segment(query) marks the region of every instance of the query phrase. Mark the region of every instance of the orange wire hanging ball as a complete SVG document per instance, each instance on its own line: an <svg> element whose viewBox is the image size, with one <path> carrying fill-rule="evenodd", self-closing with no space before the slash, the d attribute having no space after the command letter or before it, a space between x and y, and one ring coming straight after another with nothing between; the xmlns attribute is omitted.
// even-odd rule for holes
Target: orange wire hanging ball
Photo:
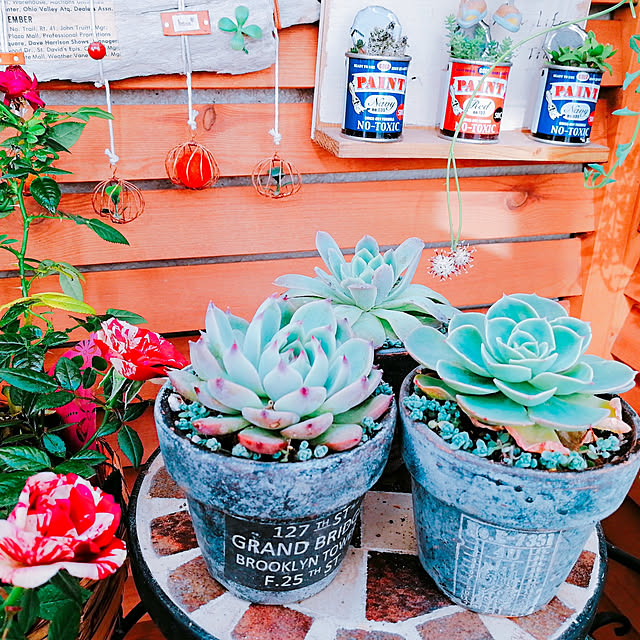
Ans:
<svg viewBox="0 0 640 640"><path fill-rule="evenodd" d="M276 151L273 156L258 163L254 168L252 175L252 182L254 187L259 194L265 197L276 199L285 198L293 195L299 191L302 183L299 171L290 163L280 158Z"/></svg>
<svg viewBox="0 0 640 640"><path fill-rule="evenodd" d="M125 180L120 179L114 172L113 176L109 179L99 183L94 189L92 196L92 205L95 212L103 217L108 217L114 224L124 224L133 221L143 213L145 204L141 191L133 184Z"/></svg>
<svg viewBox="0 0 640 640"><path fill-rule="evenodd" d="M204 189L216 183L220 176L219 168L212 152L200 143L191 140L177 146L170 150L165 159L165 166L167 174L172 183L194 190Z"/></svg>

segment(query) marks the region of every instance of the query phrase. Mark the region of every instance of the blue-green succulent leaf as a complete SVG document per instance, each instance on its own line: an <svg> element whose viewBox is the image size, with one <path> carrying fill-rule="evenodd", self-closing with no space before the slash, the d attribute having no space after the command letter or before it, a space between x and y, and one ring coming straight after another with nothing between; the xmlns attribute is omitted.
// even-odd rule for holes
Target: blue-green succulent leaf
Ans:
<svg viewBox="0 0 640 640"><path fill-rule="evenodd" d="M346 384L350 384L359 378L366 375L370 372L373 365L374 355L374 349L370 342L366 340L357 338L353 338L342 345L337 349L333 357L334 360L345 358L347 359L349 372Z"/></svg>
<svg viewBox="0 0 640 640"><path fill-rule="evenodd" d="M239 411L246 407L262 408L263 404L258 395L249 389L231 381L220 378L215 378L207 381L206 389L213 398L223 405Z"/></svg>
<svg viewBox="0 0 640 640"><path fill-rule="evenodd" d="M287 295L308 296L315 296L330 299L336 296L335 290L330 287L321 280L307 276L295 274L288 274L277 277L273 284L287 288L294 293Z"/></svg>
<svg viewBox="0 0 640 640"><path fill-rule="evenodd" d="M322 411L329 412L337 415L349 410L360 404L370 397L379 384L382 378L382 371L373 369L368 377L364 377L339 390L332 396L328 398L321 408Z"/></svg>
<svg viewBox="0 0 640 640"><path fill-rule="evenodd" d="M471 325L464 325L449 331L447 338L447 344L457 355L460 362L471 372L480 376L490 377L483 360L482 353L483 337L476 327Z"/></svg>
<svg viewBox="0 0 640 640"><path fill-rule="evenodd" d="M556 389L554 388L543 390L537 388L527 382L519 383L510 383L504 382L498 379L494 379L495 386L509 398L515 402L524 406L531 407L539 405L545 402L550 398L554 396Z"/></svg>
<svg viewBox="0 0 640 640"><path fill-rule="evenodd" d="M621 362L606 360L594 355L585 355L583 361L592 368L594 376L588 391L595 394L602 393L621 393L634 387L636 372L625 364Z"/></svg>
<svg viewBox="0 0 640 640"><path fill-rule="evenodd" d="M566 316L568 317L559 318L553 321L553 326L561 326L570 329L583 338L583 352L585 352L591 342L592 336L592 331L589 323L574 317Z"/></svg>
<svg viewBox="0 0 640 640"><path fill-rule="evenodd" d="M189 371L174 369L169 369L167 374L175 391L184 398L191 401L196 401L197 399L195 388L200 381L197 375Z"/></svg>
<svg viewBox="0 0 640 640"><path fill-rule="evenodd" d="M495 394L497 390L496 386L491 378L479 376L469 371L467 368L441 360L437 364L436 371L442 380L459 393L474 395L484 395Z"/></svg>
<svg viewBox="0 0 640 640"><path fill-rule="evenodd" d="M242 416L251 423L261 428L272 430L278 430L300 422L300 416L294 412L288 411L278 411L271 409L258 409L246 407L242 409Z"/></svg>
<svg viewBox="0 0 640 640"><path fill-rule="evenodd" d="M456 364L461 364L457 355L449 346L446 342L444 335L434 328L422 326L413 331L405 340L405 347L413 358L422 365L430 369L435 371L438 361L450 362Z"/></svg>
<svg viewBox="0 0 640 640"><path fill-rule="evenodd" d="M526 426L535 424L528 414L526 409L521 405L514 402L501 393L497 393L493 395L481 396L476 396L458 395L456 400L465 413L485 423L498 426L502 425L519 426Z"/></svg>
<svg viewBox="0 0 640 640"><path fill-rule="evenodd" d="M576 365L583 354L586 347L584 338L580 335L571 329L563 326L554 326L553 329L556 341L558 357L557 361L553 364L553 371L560 372L572 368Z"/></svg>
<svg viewBox="0 0 640 640"><path fill-rule="evenodd" d="M310 347L311 351L310 359L312 363L309 371L304 380L304 386L324 386L329 372L329 361L318 339L312 338Z"/></svg>
<svg viewBox="0 0 640 640"><path fill-rule="evenodd" d="M273 404L276 411L290 411L301 416L307 416L318 410L325 400L327 395L325 387L302 387L282 397Z"/></svg>
<svg viewBox="0 0 640 640"><path fill-rule="evenodd" d="M391 404L394 396L381 394L369 399L354 408L349 410L334 417L334 422L339 423L354 423L361 424L364 418L368 417L377 420L385 413Z"/></svg>
<svg viewBox="0 0 640 640"><path fill-rule="evenodd" d="M356 335L372 342L375 348L382 346L387 336L384 328L380 320L370 312L364 312L361 316L352 326L353 330Z"/></svg>
<svg viewBox="0 0 640 640"><path fill-rule="evenodd" d="M577 393L588 393L590 384L593 378L593 370L587 363L582 362L562 373L544 372L532 378L531 384L537 388L542 389L556 388L555 395L561 396Z"/></svg>
<svg viewBox="0 0 640 640"><path fill-rule="evenodd" d="M379 246L377 242L373 237L369 235L365 235L358 241L355 247L355 253L357 254L363 250L367 251L371 256L379 255Z"/></svg>
<svg viewBox="0 0 640 640"><path fill-rule="evenodd" d="M490 320L486 320L485 328L486 342L486 347L490 353L496 360L506 362L512 356L502 348L507 344L512 331L516 325L515 321L508 318L495 318Z"/></svg>
<svg viewBox="0 0 640 640"><path fill-rule="evenodd" d="M489 352L484 343L481 347L481 356L485 366L491 377L497 378L512 383L526 382L532 379L532 375L531 370L527 367L514 364L502 363L495 359Z"/></svg>
<svg viewBox="0 0 640 640"><path fill-rule="evenodd" d="M545 357L534 358L521 357L516 360L510 360L508 364L515 364L521 366L528 367L531 371L533 377L545 371L553 369L559 354L557 352Z"/></svg>
<svg viewBox="0 0 640 640"><path fill-rule="evenodd" d="M376 309L371 312L376 317L387 322L398 338L404 342L408 335L422 324L418 318L409 314L399 311L383 309Z"/></svg>
<svg viewBox="0 0 640 640"><path fill-rule="evenodd" d="M265 375L262 382L265 391L271 400L276 401L287 394L299 389L303 386L303 378L298 371L281 359L277 367Z"/></svg>
<svg viewBox="0 0 640 640"><path fill-rule="evenodd" d="M491 306L486 315L488 320L505 317L517 322L530 318L537 318L539 316L535 308L530 304L513 296L504 296Z"/></svg>
<svg viewBox="0 0 640 640"><path fill-rule="evenodd" d="M398 271L398 275L404 271L408 266L417 261L419 262L424 246L424 242L415 236L407 239L398 246L394 251L396 264Z"/></svg>
<svg viewBox="0 0 640 640"><path fill-rule="evenodd" d="M552 398L543 404L528 409L529 416L535 423L562 431L580 431L588 429L610 415L610 409L601 406L602 401L589 395L576 394Z"/></svg>
<svg viewBox="0 0 640 640"><path fill-rule="evenodd" d="M555 301L541 297L535 294L512 294L511 297L526 303L534 309L535 309L539 317L553 320L557 318L568 317L568 314L562 305Z"/></svg>
<svg viewBox="0 0 640 640"><path fill-rule="evenodd" d="M301 321L304 332L308 334L317 328L326 326L331 333L335 333L337 321L329 300L320 300L305 304L296 310L291 319L290 324L294 324Z"/></svg>
<svg viewBox="0 0 640 640"><path fill-rule="evenodd" d="M198 377L204 380L216 377L226 377L226 373L217 358L211 353L205 336L203 336L195 342L189 342L191 364Z"/></svg>
<svg viewBox="0 0 640 640"><path fill-rule="evenodd" d="M376 268L374 275L372 279L372 284L377 290L376 294L375 305L378 305L384 302L387 298L395 282L395 276L392 267L386 264L384 264Z"/></svg>
<svg viewBox="0 0 640 640"><path fill-rule="evenodd" d="M448 329L449 333L462 326L474 326L479 332L485 341L486 337L486 318L484 314L476 312L470 312L466 313L460 313L453 316L449 324Z"/></svg>
<svg viewBox="0 0 640 640"><path fill-rule="evenodd" d="M328 413L324 413L317 416L311 417L306 420L290 426L281 431L281 435L288 439L310 440L318 437L324 433L333 423L334 414Z"/></svg>
<svg viewBox="0 0 640 640"><path fill-rule="evenodd" d="M358 284L352 284L347 287L356 305L366 311L370 310L375 304L376 300L377 290L375 286L371 284L367 284L363 282L359 282Z"/></svg>
<svg viewBox="0 0 640 640"><path fill-rule="evenodd" d="M258 372L253 365L242 352L235 342L223 355L223 362L229 378L235 382L244 386L250 389L258 395L264 395L264 390Z"/></svg>
<svg viewBox="0 0 640 640"><path fill-rule="evenodd" d="M552 351L556 348L556 343L553 329L550 323L544 318L533 318L522 321L518 325L518 330L527 334L538 344L547 344Z"/></svg>

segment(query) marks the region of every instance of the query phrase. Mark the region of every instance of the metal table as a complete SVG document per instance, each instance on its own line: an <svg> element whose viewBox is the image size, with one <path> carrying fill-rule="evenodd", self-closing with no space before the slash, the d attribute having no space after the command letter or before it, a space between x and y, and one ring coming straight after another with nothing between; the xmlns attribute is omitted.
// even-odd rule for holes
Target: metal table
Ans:
<svg viewBox="0 0 640 640"><path fill-rule="evenodd" d="M557 595L545 609L527 617L507 618L479 615L454 604L441 594L418 562L410 493L394 491L371 491L365 496L360 525L341 571L333 583L321 593L298 603L282 606L257 605L238 599L209 576L197 545L184 495L165 470L162 458L157 451L141 473L132 495L130 506L130 552L134 579L143 604L167 638L185 640L562 640L585 639L601 592L606 564L606 552L603 539L595 529L573 570Z"/></svg>

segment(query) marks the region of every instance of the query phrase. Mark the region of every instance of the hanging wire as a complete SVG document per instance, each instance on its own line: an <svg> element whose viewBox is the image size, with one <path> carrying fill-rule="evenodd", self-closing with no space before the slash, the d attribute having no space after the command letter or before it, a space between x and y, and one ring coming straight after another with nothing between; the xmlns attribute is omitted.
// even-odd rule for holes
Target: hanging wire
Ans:
<svg viewBox="0 0 640 640"><path fill-rule="evenodd" d="M104 68L102 60L98 60L100 77L100 81L95 83L96 87L104 86L105 90L107 109L108 113L112 115L112 107L111 94L109 82L105 77ZM110 147L105 149L104 152L107 156L111 165L114 166L118 163L119 159L115 151L115 146L113 124L113 120L108 120L108 126L110 142ZM94 0L89 0L90 4L90 12L92 35L94 41L99 41L96 25ZM6 0L2 0L3 4Z"/></svg>
<svg viewBox="0 0 640 640"><path fill-rule="evenodd" d="M188 118L187 123L194 133L197 127L196 120L198 113L193 107L192 69L192 64L190 48L188 40L188 36L182 34L181 38L183 62L185 71L187 87L188 107ZM185 0L179 0L178 5L178 11L185 11Z"/></svg>

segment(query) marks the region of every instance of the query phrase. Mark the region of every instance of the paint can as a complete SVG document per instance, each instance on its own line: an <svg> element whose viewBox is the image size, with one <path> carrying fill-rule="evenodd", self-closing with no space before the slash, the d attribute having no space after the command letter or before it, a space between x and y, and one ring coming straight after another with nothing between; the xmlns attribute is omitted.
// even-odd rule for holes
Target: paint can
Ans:
<svg viewBox="0 0 640 640"><path fill-rule="evenodd" d="M411 56L393 57L377 56L355 53L346 53L347 76L345 110L342 132L346 136L369 141L385 142L398 140L402 134L404 119L405 96L407 85L407 74Z"/></svg>
<svg viewBox="0 0 640 640"><path fill-rule="evenodd" d="M603 72L599 70L575 67L565 67L548 63L542 71L534 111L534 117L531 129L532 136L538 140L554 144L569 145L583 145L589 143Z"/></svg>
<svg viewBox="0 0 640 640"><path fill-rule="evenodd" d="M492 63L485 61L473 61L458 59L451 59L448 64L440 132L444 137L454 137L457 125L461 122L458 140L482 143L494 143L498 141L503 112L508 80L511 64L503 62L490 71ZM481 87L468 106L468 101L482 81ZM463 120L463 112L469 107Z"/></svg>

